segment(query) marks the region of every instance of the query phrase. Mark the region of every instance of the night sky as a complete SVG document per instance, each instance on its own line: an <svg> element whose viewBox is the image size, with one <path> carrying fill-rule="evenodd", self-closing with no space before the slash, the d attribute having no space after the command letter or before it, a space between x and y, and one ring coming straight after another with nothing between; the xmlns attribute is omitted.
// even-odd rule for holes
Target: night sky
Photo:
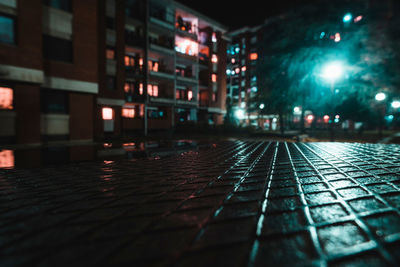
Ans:
<svg viewBox="0 0 400 267"><path fill-rule="evenodd" d="M266 18L286 12L289 9L308 2L314 2L317 0L248 0L236 1L232 0L228 1L224 0L176 0L182 3L227 26L231 31L245 26L254 26L263 22Z"/></svg>

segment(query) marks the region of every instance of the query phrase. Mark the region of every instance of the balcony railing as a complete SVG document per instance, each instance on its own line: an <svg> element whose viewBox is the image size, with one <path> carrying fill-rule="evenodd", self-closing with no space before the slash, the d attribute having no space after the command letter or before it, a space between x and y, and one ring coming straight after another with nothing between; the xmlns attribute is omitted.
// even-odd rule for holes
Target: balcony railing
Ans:
<svg viewBox="0 0 400 267"><path fill-rule="evenodd" d="M164 22L171 24L175 23L174 22L174 13L171 11L167 11L166 9L156 5L151 5L150 8L150 17L152 17Z"/></svg>
<svg viewBox="0 0 400 267"><path fill-rule="evenodd" d="M126 30L125 33L125 43L128 45L132 46L143 47L145 43L144 41L144 37L141 35L133 31L130 31Z"/></svg>
<svg viewBox="0 0 400 267"><path fill-rule="evenodd" d="M169 38L162 37L158 38L151 38L149 39L149 43L152 44L165 48L172 50L174 50L174 38Z"/></svg>

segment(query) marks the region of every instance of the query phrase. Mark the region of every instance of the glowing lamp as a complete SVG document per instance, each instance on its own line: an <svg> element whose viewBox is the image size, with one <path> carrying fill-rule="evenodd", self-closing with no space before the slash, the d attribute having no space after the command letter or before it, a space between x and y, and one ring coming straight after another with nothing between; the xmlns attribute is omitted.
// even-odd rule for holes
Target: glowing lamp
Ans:
<svg viewBox="0 0 400 267"><path fill-rule="evenodd" d="M351 21L353 17L351 13L347 13L343 18L343 22L346 23L350 22Z"/></svg>
<svg viewBox="0 0 400 267"><path fill-rule="evenodd" d="M239 118L237 119L241 120L245 118L245 113L243 109L240 109L236 110L235 114L236 118Z"/></svg>
<svg viewBox="0 0 400 267"><path fill-rule="evenodd" d="M391 104L392 108L396 108L394 109L400 108L400 101L395 100L395 102L394 100Z"/></svg>
<svg viewBox="0 0 400 267"><path fill-rule="evenodd" d="M330 80L333 81L339 78L343 75L343 68L341 63L339 62L332 62L324 67L322 76L325 78Z"/></svg>
<svg viewBox="0 0 400 267"><path fill-rule="evenodd" d="M386 95L384 93L380 92L381 93L377 93L375 96L375 100L380 101L382 101L386 99Z"/></svg>

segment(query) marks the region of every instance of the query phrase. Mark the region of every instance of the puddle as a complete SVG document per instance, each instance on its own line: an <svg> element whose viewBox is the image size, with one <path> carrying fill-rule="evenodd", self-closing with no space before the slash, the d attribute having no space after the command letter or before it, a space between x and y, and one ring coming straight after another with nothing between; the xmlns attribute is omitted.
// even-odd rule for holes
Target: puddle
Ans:
<svg viewBox="0 0 400 267"><path fill-rule="evenodd" d="M68 146L55 146L13 150L9 149L0 149L0 169L39 167L50 165L75 162L96 161L103 161L123 159L145 158L152 159L157 159L189 152L196 152L200 149L208 148L212 148L213 144L205 142L201 142L192 140L176 140L174 141L160 141L113 143L108 143L88 145Z"/></svg>

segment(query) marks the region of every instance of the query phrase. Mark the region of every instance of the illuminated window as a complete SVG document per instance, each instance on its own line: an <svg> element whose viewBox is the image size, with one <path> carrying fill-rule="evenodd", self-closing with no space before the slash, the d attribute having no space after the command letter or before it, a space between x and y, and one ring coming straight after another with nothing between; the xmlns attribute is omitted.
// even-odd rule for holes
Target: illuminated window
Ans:
<svg viewBox="0 0 400 267"><path fill-rule="evenodd" d="M237 75L240 71L240 68L236 67L238 68L235 68L235 72Z"/></svg>
<svg viewBox="0 0 400 267"><path fill-rule="evenodd" d="M190 89L188 92L188 99L190 102L193 98L193 93Z"/></svg>
<svg viewBox="0 0 400 267"><path fill-rule="evenodd" d="M217 75L216 74L212 74L211 77L212 82L217 82Z"/></svg>
<svg viewBox="0 0 400 267"><path fill-rule="evenodd" d="M132 83L125 83L124 85L124 89L125 93L133 93L134 89L134 84Z"/></svg>
<svg viewBox="0 0 400 267"><path fill-rule="evenodd" d="M139 58L139 63L140 69L142 69L144 62L143 58Z"/></svg>
<svg viewBox="0 0 400 267"><path fill-rule="evenodd" d="M112 108L111 108L106 107L102 108L102 119L105 120L113 120L114 116L114 112Z"/></svg>
<svg viewBox="0 0 400 267"><path fill-rule="evenodd" d="M123 108L122 111L122 116L126 118L134 118L135 116L135 109L131 108Z"/></svg>
<svg viewBox="0 0 400 267"><path fill-rule="evenodd" d="M187 39L177 36L175 40L175 50L180 53L192 56L196 56L198 55L199 45L198 43L193 41L189 39Z"/></svg>
<svg viewBox="0 0 400 267"><path fill-rule="evenodd" d="M13 90L10 88L4 87L0 87L0 109L13 109Z"/></svg>
<svg viewBox="0 0 400 267"><path fill-rule="evenodd" d="M15 44L15 19L12 17L1 15L0 16L0 43L13 44Z"/></svg>
<svg viewBox="0 0 400 267"><path fill-rule="evenodd" d="M232 64L235 64L236 61L235 58L232 58L231 61Z"/></svg>
<svg viewBox="0 0 400 267"><path fill-rule="evenodd" d="M217 97L216 93L213 93L212 96L212 101L216 102L217 101Z"/></svg>
<svg viewBox="0 0 400 267"><path fill-rule="evenodd" d="M125 56L124 61L126 67L134 67L135 63L135 61L134 57L130 56L126 55L128 56Z"/></svg>
<svg viewBox="0 0 400 267"><path fill-rule="evenodd" d="M158 97L158 85L153 85L153 95L154 97Z"/></svg>
<svg viewBox="0 0 400 267"><path fill-rule="evenodd" d="M165 118L166 114L166 110L161 108L156 108L158 109L152 109L148 110L148 118L153 119L161 119Z"/></svg>
<svg viewBox="0 0 400 267"><path fill-rule="evenodd" d="M140 83L139 86L139 94L142 95L143 95L143 83Z"/></svg>
<svg viewBox="0 0 400 267"><path fill-rule="evenodd" d="M149 60L148 62L148 66L149 70L154 72L158 72L159 67L159 63L157 61L153 61Z"/></svg>
<svg viewBox="0 0 400 267"><path fill-rule="evenodd" d="M218 58L216 54L213 54L211 60L213 63L218 63Z"/></svg>
<svg viewBox="0 0 400 267"><path fill-rule="evenodd" d="M250 56L250 60L257 60L258 58L258 54L256 53L251 53Z"/></svg>
<svg viewBox="0 0 400 267"><path fill-rule="evenodd" d="M10 168L14 167L15 163L14 156L14 152L11 150L0 150L0 168Z"/></svg>
<svg viewBox="0 0 400 267"><path fill-rule="evenodd" d="M106 51L106 58L110 60L114 60L115 58L115 50L111 48L107 48Z"/></svg>
<svg viewBox="0 0 400 267"><path fill-rule="evenodd" d="M158 85L148 84L147 91L147 93L149 96L158 97L159 90Z"/></svg>
<svg viewBox="0 0 400 267"><path fill-rule="evenodd" d="M245 72L247 70L246 66L243 66L241 69L242 72Z"/></svg>
<svg viewBox="0 0 400 267"><path fill-rule="evenodd" d="M213 43L217 42L217 37L215 32L213 32L212 35L212 41Z"/></svg>
<svg viewBox="0 0 400 267"><path fill-rule="evenodd" d="M153 66L153 70L154 72L158 72L159 68L159 63L158 62L154 62Z"/></svg>
<svg viewBox="0 0 400 267"><path fill-rule="evenodd" d="M200 45L199 48L199 59L205 61L207 61L209 57L210 51L209 52L209 47L205 45Z"/></svg>

